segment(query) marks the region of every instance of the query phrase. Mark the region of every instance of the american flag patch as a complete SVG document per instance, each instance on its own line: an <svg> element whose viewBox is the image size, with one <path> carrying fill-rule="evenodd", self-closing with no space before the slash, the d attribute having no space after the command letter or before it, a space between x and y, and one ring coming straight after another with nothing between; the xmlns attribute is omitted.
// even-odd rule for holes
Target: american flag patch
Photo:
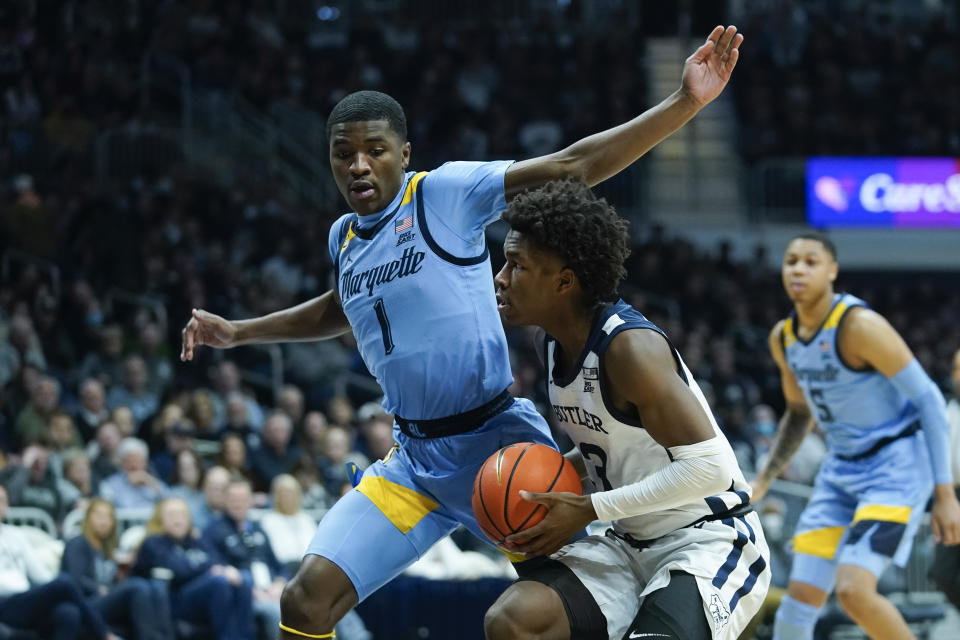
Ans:
<svg viewBox="0 0 960 640"><path fill-rule="evenodd" d="M400 233L413 227L413 216L411 215L399 220L395 224L395 233Z"/></svg>

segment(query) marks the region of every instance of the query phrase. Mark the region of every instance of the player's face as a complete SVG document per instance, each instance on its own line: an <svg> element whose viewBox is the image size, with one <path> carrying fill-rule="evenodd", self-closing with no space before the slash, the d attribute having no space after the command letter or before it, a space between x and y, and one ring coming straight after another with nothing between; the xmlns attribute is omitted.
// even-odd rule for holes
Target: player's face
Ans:
<svg viewBox="0 0 960 640"><path fill-rule="evenodd" d="M498 310L505 321L515 325L534 325L543 326L545 317L551 315L556 307L556 296L557 278L564 266L559 257L537 249L518 232L511 230L507 235L504 242L504 253L506 261L503 267L495 277L496 292L498 303Z"/></svg>
<svg viewBox="0 0 960 640"><path fill-rule="evenodd" d="M952 372L951 377L955 393L960 397L960 350L959 348L955 354L954 353Z"/></svg>
<svg viewBox="0 0 960 640"><path fill-rule="evenodd" d="M818 240L799 238L789 244L785 253L782 268L782 281L787 294L794 303L802 303L818 300L831 286L837 275L837 265L830 254Z"/></svg>
<svg viewBox="0 0 960 640"><path fill-rule="evenodd" d="M411 148L409 142L403 142L385 120L338 123L331 128L330 155L330 165L338 189L351 207L360 215L376 213L384 209L395 197L403 182L404 172L409 162Z"/></svg>

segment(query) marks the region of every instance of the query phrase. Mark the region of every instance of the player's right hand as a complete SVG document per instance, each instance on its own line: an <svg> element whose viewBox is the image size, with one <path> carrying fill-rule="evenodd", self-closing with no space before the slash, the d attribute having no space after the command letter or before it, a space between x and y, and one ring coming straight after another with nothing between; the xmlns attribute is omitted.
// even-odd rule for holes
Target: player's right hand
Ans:
<svg viewBox="0 0 960 640"><path fill-rule="evenodd" d="M193 309L191 318L182 331L182 348L180 356L182 361L189 361L193 359L194 350L196 346L205 345L217 348L228 348L235 345L237 329L233 323L219 316L200 309Z"/></svg>

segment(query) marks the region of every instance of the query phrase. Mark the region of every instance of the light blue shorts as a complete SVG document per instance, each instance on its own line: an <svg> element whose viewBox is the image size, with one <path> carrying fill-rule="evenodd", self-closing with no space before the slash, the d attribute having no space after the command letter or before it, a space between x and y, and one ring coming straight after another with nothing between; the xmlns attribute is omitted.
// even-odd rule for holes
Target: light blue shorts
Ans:
<svg viewBox="0 0 960 640"><path fill-rule="evenodd" d="M857 565L879 577L891 562L902 567L908 560L913 540L933 490L933 480L926 446L921 433L895 441L874 455L861 461L845 461L828 454L817 476L812 495L799 520L793 542L794 557L790 580L810 584L828 592L833 589L837 564Z"/></svg>
<svg viewBox="0 0 960 640"><path fill-rule="evenodd" d="M462 524L483 541L488 541L474 518L471 503L472 485L481 465L492 454L505 445L527 441L544 444L556 449L549 427L530 401L518 398L511 407L489 420L479 429L455 436L429 439L410 438L394 426L394 437L398 445L386 458L371 465L364 473L360 484L339 500L323 518L314 537L305 553L323 556L338 565L351 580L361 601L400 573L438 541Z"/></svg>

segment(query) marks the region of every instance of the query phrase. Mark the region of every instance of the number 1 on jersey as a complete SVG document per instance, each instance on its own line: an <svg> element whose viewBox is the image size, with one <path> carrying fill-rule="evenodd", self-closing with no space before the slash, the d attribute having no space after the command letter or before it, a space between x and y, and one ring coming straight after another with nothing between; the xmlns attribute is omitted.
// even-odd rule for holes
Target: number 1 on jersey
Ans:
<svg viewBox="0 0 960 640"><path fill-rule="evenodd" d="M385 353L386 355L390 355L394 348L394 344L388 317L386 312L384 303L382 298L378 298L374 303L374 307L381 329Z"/></svg>

